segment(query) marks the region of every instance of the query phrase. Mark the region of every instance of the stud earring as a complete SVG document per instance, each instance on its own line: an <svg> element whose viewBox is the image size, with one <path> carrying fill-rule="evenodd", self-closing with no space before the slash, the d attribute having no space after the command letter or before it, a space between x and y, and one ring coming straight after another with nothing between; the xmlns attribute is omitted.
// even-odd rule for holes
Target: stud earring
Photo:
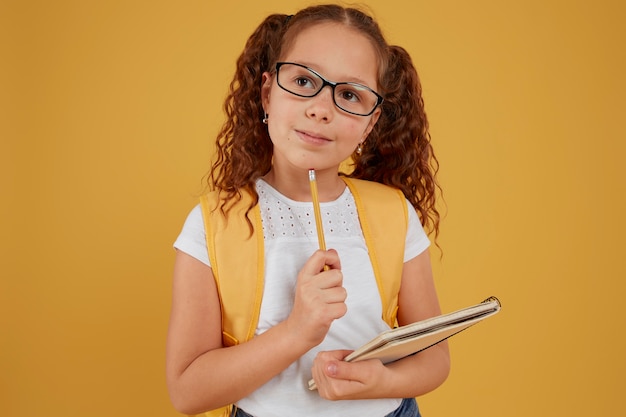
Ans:
<svg viewBox="0 0 626 417"><path fill-rule="evenodd" d="M264 113L264 116L262 120L262 123L267 125L268 123L269 115L266 113Z"/></svg>

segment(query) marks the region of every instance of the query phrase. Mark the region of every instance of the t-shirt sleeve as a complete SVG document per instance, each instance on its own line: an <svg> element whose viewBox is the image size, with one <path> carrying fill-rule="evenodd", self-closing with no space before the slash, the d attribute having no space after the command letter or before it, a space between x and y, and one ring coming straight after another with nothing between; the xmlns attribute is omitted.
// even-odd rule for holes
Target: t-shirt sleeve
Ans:
<svg viewBox="0 0 626 417"><path fill-rule="evenodd" d="M416 211L407 199L408 209L408 226L405 245L404 262L407 262L420 254L430 246L430 241L422 226Z"/></svg>
<svg viewBox="0 0 626 417"><path fill-rule="evenodd" d="M210 267L210 262L208 256L208 251L206 241L206 237L201 206L198 204L189 214L178 237L174 243L173 247L197 259Z"/></svg>

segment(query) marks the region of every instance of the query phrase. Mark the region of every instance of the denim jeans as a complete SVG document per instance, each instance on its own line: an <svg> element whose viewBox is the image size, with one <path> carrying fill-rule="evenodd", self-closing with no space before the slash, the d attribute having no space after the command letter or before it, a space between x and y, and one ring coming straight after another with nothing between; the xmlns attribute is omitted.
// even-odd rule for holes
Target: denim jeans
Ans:
<svg viewBox="0 0 626 417"><path fill-rule="evenodd" d="M421 417L417 404L416 400L413 398L405 398L397 409L390 413L384 417ZM242 410L234 407L232 412L231 417L254 417Z"/></svg>
<svg viewBox="0 0 626 417"><path fill-rule="evenodd" d="M397 409L390 413L384 417L421 417L417 403L415 398L405 398Z"/></svg>

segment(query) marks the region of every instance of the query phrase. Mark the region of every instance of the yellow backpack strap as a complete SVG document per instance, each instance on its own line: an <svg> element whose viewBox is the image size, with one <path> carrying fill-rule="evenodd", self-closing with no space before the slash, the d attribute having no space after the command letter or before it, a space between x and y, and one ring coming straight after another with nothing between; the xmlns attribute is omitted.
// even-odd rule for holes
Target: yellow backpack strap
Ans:
<svg viewBox="0 0 626 417"><path fill-rule="evenodd" d="M257 327L263 293L264 263L264 245L260 210L257 204L249 213L253 226L253 231L251 236L245 213L251 201L251 197L246 193L242 193L243 199L234 204L226 217L218 207L220 201L217 192L212 192L200 198L203 215L209 258L219 293L222 313L223 346L231 346L251 339Z"/></svg>
<svg viewBox="0 0 626 417"><path fill-rule="evenodd" d="M354 179L343 177L354 197L362 230L376 279L383 307L383 319L391 327L395 327L398 307L398 296L400 288L404 258L404 251L408 222L408 215L406 199L401 191L379 183Z"/></svg>
<svg viewBox="0 0 626 417"><path fill-rule="evenodd" d="M219 295L222 313L222 329L224 346L236 345L252 338L258 324L263 290L264 268L264 245L260 210L258 204L249 213L254 228L251 235L245 215L252 198L246 193L242 193L242 199L232 207L227 216L218 208L220 201L218 192L212 191L200 198L205 230L209 259ZM233 404L197 415L196 417L229 417L232 411Z"/></svg>

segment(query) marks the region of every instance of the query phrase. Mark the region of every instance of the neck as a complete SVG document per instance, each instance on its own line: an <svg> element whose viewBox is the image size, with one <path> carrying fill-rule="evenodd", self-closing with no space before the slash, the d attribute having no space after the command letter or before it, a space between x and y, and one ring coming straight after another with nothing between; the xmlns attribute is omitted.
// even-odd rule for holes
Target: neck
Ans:
<svg viewBox="0 0 626 417"><path fill-rule="evenodd" d="M295 201L312 201L311 191L308 170L296 169L286 172L273 168L262 178L274 188L286 197ZM319 197L320 202L334 201L342 194L345 188L345 183L339 176L337 170L316 170L316 179Z"/></svg>

